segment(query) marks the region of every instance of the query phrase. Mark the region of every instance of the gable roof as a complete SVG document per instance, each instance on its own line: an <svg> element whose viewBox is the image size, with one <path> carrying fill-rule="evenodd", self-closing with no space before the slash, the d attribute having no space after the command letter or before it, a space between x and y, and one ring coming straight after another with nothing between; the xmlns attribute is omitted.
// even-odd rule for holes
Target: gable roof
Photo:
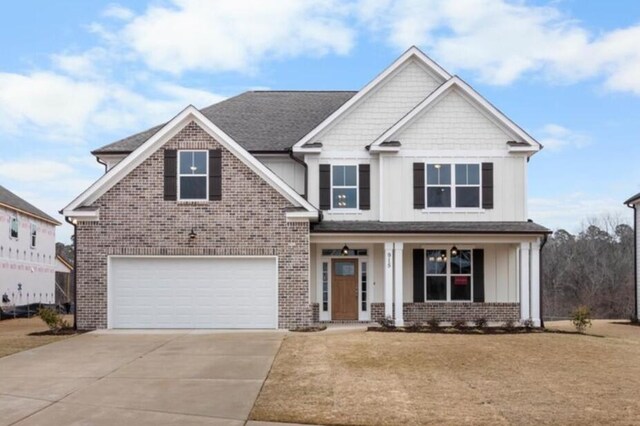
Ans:
<svg viewBox="0 0 640 426"><path fill-rule="evenodd" d="M25 214L55 225L60 225L61 223L44 212L18 196L1 185L0 186L0 205L7 207Z"/></svg>
<svg viewBox="0 0 640 426"><path fill-rule="evenodd" d="M416 46L413 46L406 51L388 67L361 90L330 115L316 127L301 138L293 147L294 151L305 151L305 145L321 132L330 126L334 122L357 104L378 86L385 81L407 62L411 60L416 60L442 81L449 80L452 76L430 58Z"/></svg>
<svg viewBox="0 0 640 426"><path fill-rule="evenodd" d="M511 144L507 142L508 146L515 145L518 150L527 150L527 148L534 152L542 149L542 145L495 107L465 82L457 76L453 76L436 89L391 127L376 139L369 147L371 151L375 151L377 147L381 147L384 143L392 138L401 130L412 122L431 106L448 94L452 89L456 88L476 105L487 113L502 127L511 133L521 138L527 145L523 145L517 142Z"/></svg>
<svg viewBox="0 0 640 426"><path fill-rule="evenodd" d="M633 204L640 203L640 193L638 193L628 199L624 202L625 205L629 205Z"/></svg>
<svg viewBox="0 0 640 426"><path fill-rule="evenodd" d="M252 152L288 151L297 141L314 128L328 116L355 95L355 91L249 91L200 110L200 112L245 149ZM162 128L166 123L93 150L92 154L127 154L135 150Z"/></svg>
<svg viewBox="0 0 640 426"><path fill-rule="evenodd" d="M166 142L188 124L193 121L252 170L268 183L295 206L304 208L310 218L317 218L318 210L314 207L273 172L253 156L213 123L197 109L190 105L170 121L124 159L102 176L98 180L63 209L63 214L68 217L96 218L100 211L81 209L94 202L155 152ZM295 217L301 217L298 212Z"/></svg>

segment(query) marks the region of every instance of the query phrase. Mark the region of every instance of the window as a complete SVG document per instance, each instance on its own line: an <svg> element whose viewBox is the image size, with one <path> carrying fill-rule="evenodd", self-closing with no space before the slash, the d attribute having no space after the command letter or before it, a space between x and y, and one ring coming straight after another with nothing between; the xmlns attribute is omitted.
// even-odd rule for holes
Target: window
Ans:
<svg viewBox="0 0 640 426"><path fill-rule="evenodd" d="M472 293L472 251L467 249L463 250L458 250L456 254L449 256L450 252L444 249L436 249L434 250L426 250L426 301L471 301Z"/></svg>
<svg viewBox="0 0 640 426"><path fill-rule="evenodd" d="M367 310L367 263L362 261L361 266L361 310L366 313Z"/></svg>
<svg viewBox="0 0 640 426"><path fill-rule="evenodd" d="M208 151L179 151L178 168L178 178L179 200L208 200Z"/></svg>
<svg viewBox="0 0 640 426"><path fill-rule="evenodd" d="M323 261L322 266L322 311L327 313L328 309L328 263Z"/></svg>
<svg viewBox="0 0 640 426"><path fill-rule="evenodd" d="M455 164L455 191L456 207L480 207L480 168L479 164Z"/></svg>
<svg viewBox="0 0 640 426"><path fill-rule="evenodd" d="M356 165L349 166L332 166L332 209L358 209L358 185L357 178L358 174Z"/></svg>
<svg viewBox="0 0 640 426"><path fill-rule="evenodd" d="M480 207L480 164L426 164L426 208L476 208Z"/></svg>
<svg viewBox="0 0 640 426"><path fill-rule="evenodd" d="M32 223L30 228L31 244L31 248L35 248L36 247L37 237L37 227L36 225Z"/></svg>
<svg viewBox="0 0 640 426"><path fill-rule="evenodd" d="M11 216L10 229L10 236L11 238L15 238L17 239L19 235L19 224L17 216L13 216L12 218Z"/></svg>

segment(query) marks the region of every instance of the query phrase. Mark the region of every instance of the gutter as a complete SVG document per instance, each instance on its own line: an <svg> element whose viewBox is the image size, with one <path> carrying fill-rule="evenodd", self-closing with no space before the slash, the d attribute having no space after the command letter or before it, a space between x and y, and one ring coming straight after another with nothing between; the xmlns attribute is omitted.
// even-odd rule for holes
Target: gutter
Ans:
<svg viewBox="0 0 640 426"><path fill-rule="evenodd" d="M74 248L74 271L73 279L74 291L74 295L73 299L74 309L73 313L74 323L73 327L77 332L77 294L78 290L77 285L78 268L77 249L78 245L77 236L77 225L72 222L68 217L64 217L66 222L73 226L74 230L74 236L73 240Z"/></svg>
<svg viewBox="0 0 640 426"><path fill-rule="evenodd" d="M290 158L294 161L302 165L304 169L304 190L303 197L306 201L307 197L308 191L308 165L302 160L294 155L293 149L291 148L288 152Z"/></svg>
<svg viewBox="0 0 640 426"><path fill-rule="evenodd" d="M540 319L541 323L539 327L544 328L544 309L543 296L544 292L543 291L544 287L543 272L543 249L546 244L548 240L548 234L544 234L542 242L540 246L539 263L539 273L540 281L539 285L540 315Z"/></svg>

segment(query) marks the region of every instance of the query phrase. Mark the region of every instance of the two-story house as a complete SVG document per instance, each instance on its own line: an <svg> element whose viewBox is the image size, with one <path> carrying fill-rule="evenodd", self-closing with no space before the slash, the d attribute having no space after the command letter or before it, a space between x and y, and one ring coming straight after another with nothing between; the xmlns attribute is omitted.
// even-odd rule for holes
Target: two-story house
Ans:
<svg viewBox="0 0 640 426"><path fill-rule="evenodd" d="M370 321L392 316L397 324L437 318L444 321L484 318L490 321L527 320L540 325L540 245L549 230L527 220L527 162L542 146L459 78L448 73L414 46L358 92L304 91L250 91L201 110L189 106L169 122L93 151L107 172L62 211L76 226L77 315L79 328L292 328L320 321Z"/></svg>
<svg viewBox="0 0 640 426"><path fill-rule="evenodd" d="M35 303L51 304L55 302L55 228L61 223L2 186L0 187L0 308L7 310L17 307Z"/></svg>

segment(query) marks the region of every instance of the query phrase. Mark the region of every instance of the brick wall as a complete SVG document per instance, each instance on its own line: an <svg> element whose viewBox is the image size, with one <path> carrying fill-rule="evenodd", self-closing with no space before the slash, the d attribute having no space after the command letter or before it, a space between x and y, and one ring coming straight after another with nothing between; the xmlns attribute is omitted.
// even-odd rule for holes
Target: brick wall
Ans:
<svg viewBox="0 0 640 426"><path fill-rule="evenodd" d="M312 321L313 323L317 323L319 322L320 312L319 303L313 303L311 304L312 310Z"/></svg>
<svg viewBox="0 0 640 426"><path fill-rule="evenodd" d="M434 317L440 320L449 322L459 319L463 319L467 321L473 321L479 318L485 318L489 321L494 322L503 322L509 320L518 321L520 317L520 307L519 303L478 303L466 302L438 303L432 302L430 303L404 303L403 308L404 321L410 323L418 321L424 323ZM372 321L378 321L384 317L384 303L371 303L371 309Z"/></svg>
<svg viewBox="0 0 640 426"><path fill-rule="evenodd" d="M77 268L78 277L77 310L78 327L82 329L107 328L107 255L277 255L279 272L279 327L286 328L309 325L312 313L309 303L308 265L309 253L309 227L307 222L286 222L285 211L293 206L287 200L205 132L192 122L93 204L100 208L100 220L96 222L80 222L77 228L78 253ZM163 200L163 173L165 149L222 149L222 201L182 203ZM187 237L193 227L198 237L192 240Z"/></svg>

